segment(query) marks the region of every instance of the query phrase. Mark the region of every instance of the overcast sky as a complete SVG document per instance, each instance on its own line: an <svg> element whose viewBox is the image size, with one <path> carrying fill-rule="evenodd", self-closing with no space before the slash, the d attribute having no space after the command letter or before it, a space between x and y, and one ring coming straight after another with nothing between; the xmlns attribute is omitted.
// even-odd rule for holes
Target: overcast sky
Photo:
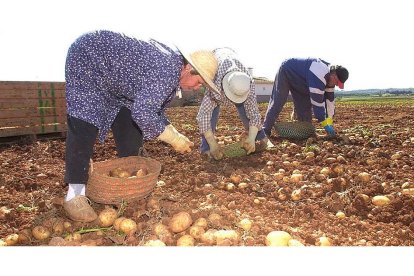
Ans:
<svg viewBox="0 0 414 276"><path fill-rule="evenodd" d="M252 1L212 0L205 1L163 0L128 1L84 0L2 0L0 22L0 80L5 81L17 80L30 81L64 81L64 67L67 49L76 38L86 32L101 29L113 30L138 37L151 37L163 42L185 45L192 49L228 46L236 50L246 65L253 68L256 77L266 77L273 80L280 64L285 59L291 57L319 57L331 63L343 65L349 69L350 76L345 85L346 90L377 88L403 88L414 87L414 69L412 8L408 5L411 1L398 0L388 1L353 1L297 0L281 1L259 0Z"/></svg>

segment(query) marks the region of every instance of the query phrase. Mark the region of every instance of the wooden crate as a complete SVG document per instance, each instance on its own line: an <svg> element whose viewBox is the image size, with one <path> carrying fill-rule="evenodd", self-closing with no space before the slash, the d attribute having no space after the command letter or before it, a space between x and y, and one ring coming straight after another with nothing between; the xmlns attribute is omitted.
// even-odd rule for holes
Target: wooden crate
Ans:
<svg viewBox="0 0 414 276"><path fill-rule="evenodd" d="M66 111L65 86L65 82L29 82L7 81L0 81L0 137L45 134L62 132L66 132Z"/></svg>

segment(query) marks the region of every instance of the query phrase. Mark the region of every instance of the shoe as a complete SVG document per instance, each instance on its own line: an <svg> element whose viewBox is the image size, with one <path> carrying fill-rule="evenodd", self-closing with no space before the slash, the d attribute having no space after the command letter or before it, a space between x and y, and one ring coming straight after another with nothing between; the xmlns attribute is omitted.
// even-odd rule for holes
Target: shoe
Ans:
<svg viewBox="0 0 414 276"><path fill-rule="evenodd" d="M260 152L274 147L274 145L267 137L263 139L258 141L256 144L256 147L255 152Z"/></svg>
<svg viewBox="0 0 414 276"><path fill-rule="evenodd" d="M91 222L97 219L99 217L98 216L89 203L90 201L86 196L78 195L80 196L76 196L72 199L63 203L63 207L67 214L70 219L74 221L81 222Z"/></svg>

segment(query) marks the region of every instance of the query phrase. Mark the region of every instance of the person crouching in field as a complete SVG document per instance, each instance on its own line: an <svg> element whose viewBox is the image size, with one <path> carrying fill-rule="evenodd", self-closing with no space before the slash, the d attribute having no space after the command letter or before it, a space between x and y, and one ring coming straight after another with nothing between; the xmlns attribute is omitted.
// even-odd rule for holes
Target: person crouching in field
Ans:
<svg viewBox="0 0 414 276"><path fill-rule="evenodd" d="M211 89L217 90L212 82L217 70L217 61L211 51L200 51L194 52L184 58L184 54L178 49L173 49L155 40L141 40L118 33L104 30L87 33L81 36L70 46L67 54L65 70L68 132L66 142L65 173L64 181L69 185L63 206L69 218L75 221L88 222L95 220L97 215L85 196L85 190L88 179L89 164L96 137L102 144L111 128L119 157L137 156L144 140L158 139L169 144L179 153L190 152L194 144L185 136L177 131L165 115L166 106L175 96L178 89L197 90L204 84L210 85ZM196 70L198 74L190 73Z"/></svg>
<svg viewBox="0 0 414 276"><path fill-rule="evenodd" d="M215 137L216 127L221 106L235 105L245 128L248 132L248 136L243 142L243 147L248 154L260 150L255 146L258 139L258 148L265 149L270 142L261 128L262 127L261 116L258 109L257 101L255 91L255 85L252 77L246 67L242 64L233 50L229 48L219 48L212 51L218 61L218 68L217 73L214 78L214 83L219 90L219 92L207 88L204 98L203 98L198 112L197 119L201 136L201 144L200 149L202 154L206 154L210 157L216 160L222 159L224 154Z"/></svg>
<svg viewBox="0 0 414 276"><path fill-rule="evenodd" d="M336 135L333 125L334 107L335 109L334 96L335 85L344 90L344 82L348 79L349 73L345 67L338 65L332 65L325 61L318 58L308 58L304 59L298 58L291 58L284 61L280 67L275 79L271 97L269 101L267 112L266 111L263 128L266 134L270 137L272 129L283 107L286 102L290 91L293 100L294 108L298 121L312 122L312 109L315 116L330 137Z"/></svg>

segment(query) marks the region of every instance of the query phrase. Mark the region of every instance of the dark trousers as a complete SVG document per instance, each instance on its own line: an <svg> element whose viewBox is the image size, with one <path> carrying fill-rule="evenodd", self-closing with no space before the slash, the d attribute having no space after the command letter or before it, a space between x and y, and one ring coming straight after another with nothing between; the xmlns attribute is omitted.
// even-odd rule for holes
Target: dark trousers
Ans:
<svg viewBox="0 0 414 276"><path fill-rule="evenodd" d="M282 64L275 78L274 84L263 124L263 128L267 136L270 137L272 129L288 98L290 92L293 100L294 108L298 121L312 122L312 106L309 94L309 88L307 83L295 83L289 80L288 76L283 64Z"/></svg>
<svg viewBox="0 0 414 276"><path fill-rule="evenodd" d="M65 165L65 172L64 181L67 183L86 184L88 180L89 162L93 155L93 151L98 132L98 128L91 124L79 119L72 117L68 115L67 120L67 126L68 128L66 142ZM111 127L117 150L118 157L137 156L143 144L143 136L140 129L132 119L130 110L124 107L119 112Z"/></svg>

